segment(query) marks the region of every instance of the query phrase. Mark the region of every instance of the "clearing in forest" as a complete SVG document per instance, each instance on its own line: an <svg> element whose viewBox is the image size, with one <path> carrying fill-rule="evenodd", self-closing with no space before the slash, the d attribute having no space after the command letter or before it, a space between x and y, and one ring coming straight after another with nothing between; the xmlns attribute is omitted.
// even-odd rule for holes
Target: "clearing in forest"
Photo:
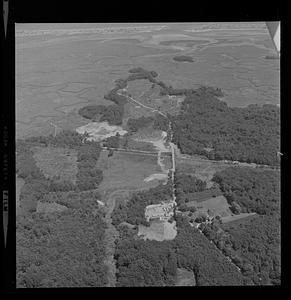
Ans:
<svg viewBox="0 0 291 300"><path fill-rule="evenodd" d="M155 220L151 222L150 226L139 225L138 228L138 236L142 237L145 240L154 240L158 241L171 240L175 238L177 233L176 222L174 221L171 223L167 221L166 221Z"/></svg>
<svg viewBox="0 0 291 300"><path fill-rule="evenodd" d="M44 174L48 178L59 177L60 180L66 181L70 181L75 185L76 179L76 175L78 171L77 164L77 151L74 149L65 148L57 147L41 147L37 146L33 147L34 157L36 164Z"/></svg>
<svg viewBox="0 0 291 300"><path fill-rule="evenodd" d="M108 157L108 151L102 151L99 158L97 164L97 168L103 169L103 180L100 185L99 188L100 191L104 191L114 189L129 189L129 186L135 189L151 188L157 185L156 181L146 182L145 183L144 179L154 173L158 172L159 168L157 164L157 160L156 156L143 155L139 154L131 153L115 152L113 156Z"/></svg>
<svg viewBox="0 0 291 300"><path fill-rule="evenodd" d="M88 139L86 140L100 141L109 137L114 136L118 133L122 136L123 135L127 133L127 131L123 129L123 128L119 126L109 125L108 122L91 122L86 125L76 128L76 131L80 134L88 133L89 135Z"/></svg>
<svg viewBox="0 0 291 300"><path fill-rule="evenodd" d="M177 157L179 158L176 158L176 167L177 171L184 173L193 175L202 180L202 181L206 181L207 185L207 189L213 186L213 182L211 181L213 177L213 176L216 172L221 171L231 166L223 162L208 161L196 158L198 159L192 158L194 159L184 159L180 157L181 158Z"/></svg>
<svg viewBox="0 0 291 300"><path fill-rule="evenodd" d="M177 268L177 275L176 286L195 286L196 284L195 276L193 271L185 269L186 268Z"/></svg>

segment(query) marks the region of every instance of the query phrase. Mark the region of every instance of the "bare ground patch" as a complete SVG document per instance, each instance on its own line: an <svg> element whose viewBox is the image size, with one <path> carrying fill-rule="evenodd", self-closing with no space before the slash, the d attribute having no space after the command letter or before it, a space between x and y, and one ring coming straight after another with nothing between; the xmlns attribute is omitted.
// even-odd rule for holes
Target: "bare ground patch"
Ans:
<svg viewBox="0 0 291 300"><path fill-rule="evenodd" d="M185 269L186 268L177 268L177 277L176 286L195 286L196 284L195 276L193 271Z"/></svg>

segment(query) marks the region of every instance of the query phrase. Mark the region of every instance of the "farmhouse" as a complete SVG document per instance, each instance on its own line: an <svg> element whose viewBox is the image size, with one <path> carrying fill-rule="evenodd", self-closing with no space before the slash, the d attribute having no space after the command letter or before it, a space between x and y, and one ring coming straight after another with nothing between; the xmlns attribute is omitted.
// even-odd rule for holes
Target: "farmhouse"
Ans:
<svg viewBox="0 0 291 300"><path fill-rule="evenodd" d="M146 207L145 213L145 217L147 221L159 219L164 221L169 219L170 218L174 215L174 202L166 203L162 202L161 204L150 205Z"/></svg>

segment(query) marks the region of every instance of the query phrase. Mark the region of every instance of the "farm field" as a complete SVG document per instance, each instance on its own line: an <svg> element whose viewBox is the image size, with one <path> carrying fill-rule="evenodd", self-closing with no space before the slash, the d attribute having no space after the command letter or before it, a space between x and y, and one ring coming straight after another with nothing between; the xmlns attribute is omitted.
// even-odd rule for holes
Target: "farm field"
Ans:
<svg viewBox="0 0 291 300"><path fill-rule="evenodd" d="M111 190L124 189L124 190L149 188L157 185L158 181L154 180L147 182L143 180L152 174L159 172L159 169L157 163L157 158L154 156L135 154L130 153L130 154L118 152L115 152L112 157L108 157L108 151L102 151L99 159L97 163L97 168L103 169L103 180L99 187L99 192L105 192Z"/></svg>
<svg viewBox="0 0 291 300"><path fill-rule="evenodd" d="M233 215L232 214L229 208L230 207L225 197L223 196L217 196L201 202L192 201L194 202L188 202L186 206L191 207L193 206L197 208L197 215L202 212L202 213L206 213L210 210L214 215L218 215L222 217L227 217L225 216Z"/></svg>

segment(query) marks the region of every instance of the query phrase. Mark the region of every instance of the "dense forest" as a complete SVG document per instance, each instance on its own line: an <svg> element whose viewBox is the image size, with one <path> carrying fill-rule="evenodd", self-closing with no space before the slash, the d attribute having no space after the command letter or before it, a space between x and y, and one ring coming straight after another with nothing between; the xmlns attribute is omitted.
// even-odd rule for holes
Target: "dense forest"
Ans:
<svg viewBox="0 0 291 300"><path fill-rule="evenodd" d="M275 285L280 284L281 276L280 247L280 222L278 216L254 216L224 224L220 226L210 225L204 225L203 232L210 240L212 240L223 253L231 258L234 263L239 267L244 275L251 279L255 285Z"/></svg>
<svg viewBox="0 0 291 300"><path fill-rule="evenodd" d="M274 215L279 213L280 197L280 176L279 172L271 170L263 170L247 168L231 167L215 174L212 180L218 183L223 193L231 205L231 208L234 213L249 212L255 212L262 215Z"/></svg>
<svg viewBox="0 0 291 300"><path fill-rule="evenodd" d="M104 286L106 282L106 269L104 263L104 235L105 225L102 209L98 207L97 200L101 196L94 190L102 180L102 171L95 168L101 150L100 143L85 141L84 136L74 132L64 131L54 136L42 136L29 138L25 140L17 140L16 147L16 169L17 175L25 180L19 196L21 211L17 218L17 287L59 287ZM71 182L58 180L54 178L46 178L43 173L36 164L33 154L33 146L73 148L77 150L77 165L78 169L76 185ZM66 209L61 212L45 213L37 212L38 203L61 205Z"/></svg>
<svg viewBox="0 0 291 300"><path fill-rule="evenodd" d="M119 227L120 235L116 248L115 258L117 262L118 273L117 274L117 286L158 286L173 285L177 272L177 268L185 268L194 272L198 286L227 285L244 285L251 284L250 280L239 273L234 266L229 263L222 254L221 255L209 241L194 228L190 227L187 221L181 217L177 217L178 234L174 240L161 242L137 240L134 237L134 232L125 226Z"/></svg>
<svg viewBox="0 0 291 300"><path fill-rule="evenodd" d="M48 214L38 213L33 213L29 215L22 215L17 217L17 287L37 288L42 287L85 287L104 286L106 283L106 269L103 263L104 257L104 236L105 224L102 219L102 214L99 212L94 214L83 205L82 208L74 209L70 209L61 213L52 213Z"/></svg>
<svg viewBox="0 0 291 300"><path fill-rule="evenodd" d="M144 225L148 225L144 217L145 211L146 206L153 204L157 204L163 201L166 201L172 198L172 187L170 181L165 185L161 184L158 186L145 191L135 192L131 198L130 198L128 202L124 203L119 203L115 208L112 214L112 222L115 226L125 221L134 225L142 224Z"/></svg>
<svg viewBox="0 0 291 300"><path fill-rule="evenodd" d="M200 192L206 190L206 182L201 180L196 177L192 175L186 174L176 171L174 177L176 188L176 200L178 207L180 211L184 211L189 210L186 205L188 199L187 195L191 193Z"/></svg>
<svg viewBox="0 0 291 300"><path fill-rule="evenodd" d="M236 214L244 212L256 212L257 215L234 221L220 225L216 224L202 224L201 229L208 239L212 240L223 253L231 258L234 263L241 269L242 273L250 279L256 285L269 285L280 284L280 210L280 176L277 171L261 170L248 168L230 167L215 174L213 180L219 185L221 190L231 205L231 210Z"/></svg>
<svg viewBox="0 0 291 300"><path fill-rule="evenodd" d="M173 129L174 134L173 139L183 153L190 154L199 154L207 156L210 159L222 160L223 159L272 165L278 165L277 151L279 151L280 121L279 108L274 105L250 105L245 108L229 108L225 102L219 100L215 94L200 88L200 90L186 95L185 100L183 101L179 115L172 117ZM207 148L212 150L208 152Z"/></svg>

